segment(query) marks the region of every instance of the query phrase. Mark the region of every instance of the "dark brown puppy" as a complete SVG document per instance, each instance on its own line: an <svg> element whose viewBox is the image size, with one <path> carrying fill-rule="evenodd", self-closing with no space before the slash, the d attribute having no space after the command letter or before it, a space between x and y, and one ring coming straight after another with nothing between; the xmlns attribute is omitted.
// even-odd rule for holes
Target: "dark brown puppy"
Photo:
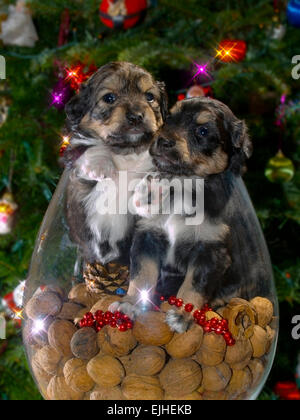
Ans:
<svg viewBox="0 0 300 420"><path fill-rule="evenodd" d="M72 239L79 245L85 260L106 263L122 256L123 250L128 249L127 242L130 238L133 222L133 215L100 215L97 209L97 202L101 197L101 188L98 188L103 178L117 178L118 171L148 171L152 165L148 150L155 134L163 123L167 110L167 97L163 83L156 82L147 71L133 64L122 62L115 62L103 66L82 87L79 93L66 105L67 122L72 134L70 145L65 157L66 165L71 169L67 201L67 217Z"/></svg>
<svg viewBox="0 0 300 420"><path fill-rule="evenodd" d="M251 230L256 221L248 211L250 205L240 191L240 174L243 172L246 160L252 154L252 147L245 123L235 117L227 106L218 101L205 98L197 98L178 103L172 110L150 151L161 179L176 180L195 180L204 179L204 218L197 225L186 223L194 214L185 213L179 214L171 211L179 206L170 206L171 214L152 215L141 209L140 214L147 215L138 222L131 253L131 280L126 303L121 304L115 303L111 308L127 312L132 316L140 311L141 296L140 291L146 289L149 293L149 300L153 302L155 290L166 297L172 293L200 309L205 301L215 305L221 305L234 296L243 296L248 299L247 293L255 295L263 292L265 280L271 274L267 272L268 264L263 259L256 247ZM174 331L184 332L189 323L173 309L167 316L168 323ZM195 198L196 211L199 202ZM199 209L203 204L203 199L199 204ZM139 198L139 209L142 202ZM185 194L190 192L184 188Z"/></svg>

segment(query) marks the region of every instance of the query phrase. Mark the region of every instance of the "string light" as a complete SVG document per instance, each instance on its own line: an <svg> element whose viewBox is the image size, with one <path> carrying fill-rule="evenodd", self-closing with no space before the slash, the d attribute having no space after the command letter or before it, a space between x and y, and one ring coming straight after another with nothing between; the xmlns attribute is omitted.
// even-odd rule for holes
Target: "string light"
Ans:
<svg viewBox="0 0 300 420"><path fill-rule="evenodd" d="M196 68L196 73L193 78L194 79L200 76L210 77L209 72L208 74L208 69L209 63L202 64L194 63L194 64Z"/></svg>
<svg viewBox="0 0 300 420"><path fill-rule="evenodd" d="M64 156L63 155L70 144L70 141L71 137L66 135L65 134L62 138L62 141L60 149L60 156Z"/></svg>
<svg viewBox="0 0 300 420"><path fill-rule="evenodd" d="M40 333L45 330L45 324L43 320L35 320L33 325L32 332L35 336L36 335Z"/></svg>

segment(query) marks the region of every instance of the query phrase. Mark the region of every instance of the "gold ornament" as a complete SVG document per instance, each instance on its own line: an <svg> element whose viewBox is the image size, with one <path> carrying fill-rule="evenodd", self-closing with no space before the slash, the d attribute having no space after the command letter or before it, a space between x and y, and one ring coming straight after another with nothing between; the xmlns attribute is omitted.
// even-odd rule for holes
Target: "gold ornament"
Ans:
<svg viewBox="0 0 300 420"><path fill-rule="evenodd" d="M270 182L277 183L283 183L291 181L294 178L295 170L293 162L285 156L280 149L276 156L270 159L268 163L265 171L265 175Z"/></svg>
<svg viewBox="0 0 300 420"><path fill-rule="evenodd" d="M13 225L14 219L14 215L18 207L16 203L14 201L13 194L6 192L0 200L0 235L3 235L11 233Z"/></svg>

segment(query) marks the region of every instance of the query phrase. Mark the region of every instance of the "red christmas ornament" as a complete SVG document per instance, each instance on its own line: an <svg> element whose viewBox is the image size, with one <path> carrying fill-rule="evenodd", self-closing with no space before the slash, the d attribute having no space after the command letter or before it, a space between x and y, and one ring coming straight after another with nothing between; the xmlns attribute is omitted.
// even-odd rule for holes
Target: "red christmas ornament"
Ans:
<svg viewBox="0 0 300 420"><path fill-rule="evenodd" d="M223 62L239 62L244 60L246 56L247 50L247 45L245 41L241 40L223 40L219 45L216 56L216 58L218 58Z"/></svg>
<svg viewBox="0 0 300 420"><path fill-rule="evenodd" d="M100 19L107 27L112 28L119 28L128 29L136 25L141 19L145 15L147 8L147 0L103 0L100 6Z"/></svg>
<svg viewBox="0 0 300 420"><path fill-rule="evenodd" d="M277 382L274 389L274 393L280 397L281 398L287 400L292 396L293 397L297 396L297 393L299 393L299 391L296 383L291 381L284 381L282 382Z"/></svg>

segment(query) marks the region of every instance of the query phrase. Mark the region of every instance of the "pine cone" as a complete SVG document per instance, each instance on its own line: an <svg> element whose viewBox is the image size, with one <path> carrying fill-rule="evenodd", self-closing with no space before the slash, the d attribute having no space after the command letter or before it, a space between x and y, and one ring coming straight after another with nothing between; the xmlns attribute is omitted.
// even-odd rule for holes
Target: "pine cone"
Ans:
<svg viewBox="0 0 300 420"><path fill-rule="evenodd" d="M117 263L109 263L105 265L105 266L99 263L94 263L92 264L87 264L84 271L83 275L88 289L92 292L102 294L102 293L115 295L113 294L123 295L127 293L129 280L129 270L127 266L123 266Z"/></svg>

